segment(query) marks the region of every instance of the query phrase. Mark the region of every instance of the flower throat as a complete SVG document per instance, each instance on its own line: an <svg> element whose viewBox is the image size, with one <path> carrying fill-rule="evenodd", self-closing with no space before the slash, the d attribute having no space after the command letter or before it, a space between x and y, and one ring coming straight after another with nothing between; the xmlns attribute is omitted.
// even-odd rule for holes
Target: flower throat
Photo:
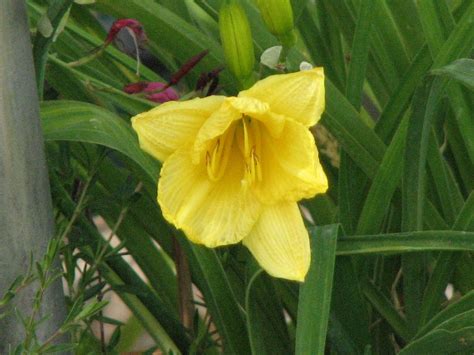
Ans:
<svg viewBox="0 0 474 355"><path fill-rule="evenodd" d="M225 172L232 155L234 158L237 149L240 156L244 161L244 175L243 180L249 184L253 184L262 180L262 172L260 159L261 155L261 131L260 122L247 116L243 116L242 118L232 123L224 133L220 136L211 144L211 148L206 153L206 164L208 176L211 181L217 181L221 179ZM239 162L230 162L234 164Z"/></svg>

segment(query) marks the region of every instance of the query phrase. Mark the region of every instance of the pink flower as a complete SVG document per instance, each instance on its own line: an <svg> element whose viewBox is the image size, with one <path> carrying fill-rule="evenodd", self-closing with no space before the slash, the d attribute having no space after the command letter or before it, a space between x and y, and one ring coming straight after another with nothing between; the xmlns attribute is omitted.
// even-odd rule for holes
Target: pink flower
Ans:
<svg viewBox="0 0 474 355"><path fill-rule="evenodd" d="M162 103L169 101L174 101L179 99L179 96L177 92L166 84L159 82L150 82L142 92L151 93L145 97L152 101Z"/></svg>
<svg viewBox="0 0 474 355"><path fill-rule="evenodd" d="M179 94L175 90L164 83L158 82L139 82L126 85L123 89L125 93L131 94L146 93L146 98L151 101L156 102L163 103L169 101L174 101L179 99Z"/></svg>

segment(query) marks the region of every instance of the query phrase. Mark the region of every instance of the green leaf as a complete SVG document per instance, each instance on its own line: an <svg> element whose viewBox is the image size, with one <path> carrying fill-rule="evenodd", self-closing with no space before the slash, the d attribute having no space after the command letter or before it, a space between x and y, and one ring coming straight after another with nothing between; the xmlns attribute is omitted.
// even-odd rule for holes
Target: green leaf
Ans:
<svg viewBox="0 0 474 355"><path fill-rule="evenodd" d="M434 65L429 52L428 46L424 46L420 49L400 83L384 109L378 122L376 128L377 132L386 143L388 141L395 130L397 125L397 120L406 108L412 95L420 81L432 65L433 68L439 68L446 65L460 57L467 56L472 46L472 40L474 36L473 25L474 21L472 20L474 7L470 4L461 20L444 43L439 52L434 58ZM424 1L424 3L430 3L430 1ZM437 29L440 25L435 26Z"/></svg>
<svg viewBox="0 0 474 355"><path fill-rule="evenodd" d="M436 69L446 65L460 58L469 56L472 46L472 41L474 38L473 28L474 30L474 3L470 3L464 13L450 33L446 33L449 35L446 39L434 58L433 68ZM450 25L443 18L437 26L450 27ZM422 29L425 33L434 29L427 27Z"/></svg>
<svg viewBox="0 0 474 355"><path fill-rule="evenodd" d="M367 64L370 45L372 17L374 13L373 8L375 1L374 0L360 1L359 11L352 45L351 60L349 67L346 92L346 96L348 100L356 109L360 108L362 96L362 92Z"/></svg>
<svg viewBox="0 0 474 355"><path fill-rule="evenodd" d="M66 343L64 344L50 345L46 347L42 347L40 351L42 351L39 353L48 354L57 353L62 354L69 353L76 349L78 349L77 348L79 344L77 343Z"/></svg>
<svg viewBox="0 0 474 355"><path fill-rule="evenodd" d="M365 124L361 120L357 112L340 91L328 80L326 80L326 110L322 122L338 140L344 149L354 161L365 173L369 177L375 176L379 163L382 159L386 149L385 145L375 133Z"/></svg>
<svg viewBox="0 0 474 355"><path fill-rule="evenodd" d="M310 0L302 0L304 1L298 0L291 0L292 7L295 20L297 23L300 16L303 12L306 5L309 1Z"/></svg>
<svg viewBox="0 0 474 355"><path fill-rule="evenodd" d="M415 2L407 1L397 1L395 2L383 2L388 6L390 11L388 13L390 17L396 23L396 30L400 36L406 51L408 52L410 59L412 59L416 53L422 46L424 41L423 34L419 31L420 25Z"/></svg>
<svg viewBox="0 0 474 355"><path fill-rule="evenodd" d="M403 230L407 231L418 230L422 229L423 213L423 207L425 196L425 187L426 165L429 138L431 130L432 119L435 115L440 99L446 85L446 81L434 80L426 80L422 85L414 99L413 111L409 121L404 161L403 173L403 198L404 202L403 219Z"/></svg>
<svg viewBox="0 0 474 355"><path fill-rule="evenodd" d="M474 289L474 276L472 270L474 270L474 253L470 252L464 252L458 257L458 261L456 267L452 280L454 287L459 290L462 294L466 294Z"/></svg>
<svg viewBox="0 0 474 355"><path fill-rule="evenodd" d="M472 49L472 44L474 40L474 3L471 3L460 20L452 30L454 20L446 14L445 5L439 5L445 2L443 1L432 9L433 6L430 1L421 1L419 5L423 5L423 11L419 11L420 17L427 18L422 22L424 32L428 39L428 43L433 58L435 58L433 67L436 69L449 63L461 57L465 57L469 55ZM448 91L450 102L455 114L454 117L459 129L471 163L474 162L474 142L472 138L474 135L474 125L472 125L472 111L469 103L458 86L452 85ZM433 33L438 29L444 29L444 32ZM440 41L446 39L441 47Z"/></svg>
<svg viewBox="0 0 474 355"><path fill-rule="evenodd" d="M333 223L336 213L336 206L330 197L326 194L319 194L314 197L308 200L301 201L302 203L309 211L316 225L322 225L329 224Z"/></svg>
<svg viewBox="0 0 474 355"><path fill-rule="evenodd" d="M457 81L466 86L472 90L474 90L474 59L464 58L455 61L448 65L434 70L431 73L435 75L439 75L446 76Z"/></svg>
<svg viewBox="0 0 474 355"><path fill-rule="evenodd" d="M370 45L373 8L375 4L374 1L369 0L360 2L356 26L352 46L351 55L346 90L346 98L358 112L360 110ZM364 174L351 159L346 152L341 152L338 180L339 219L347 234L353 234L361 209L361 204L367 183L367 179Z"/></svg>
<svg viewBox="0 0 474 355"><path fill-rule="evenodd" d="M337 239L340 229L339 225L335 224L322 227L310 228L312 257L311 258L311 265L305 281L300 287L298 311L298 322L296 332L296 354L324 354L329 315L335 260Z"/></svg>
<svg viewBox="0 0 474 355"><path fill-rule="evenodd" d="M458 215L454 224L453 229L459 230L474 231L474 191L471 191L470 195L465 202Z"/></svg>
<svg viewBox="0 0 474 355"><path fill-rule="evenodd" d="M224 343L225 353L250 354L250 348L246 326L244 318L223 268L221 263L214 250L206 248L202 246L193 244L183 236L179 240L181 244L186 251L190 263L193 279L203 294L208 309Z"/></svg>
<svg viewBox="0 0 474 355"><path fill-rule="evenodd" d="M441 95L446 85L444 81L435 80L432 84L432 80L426 80L420 88L414 98L413 111L409 121L404 160L402 180L402 231L409 231L421 230L423 226L423 219L424 215L426 163L429 139L429 135L431 131L432 119L435 115ZM423 258L418 255L407 255L402 258L404 299L406 308L407 319L413 333L417 328L419 321L425 283L424 277L425 267Z"/></svg>
<svg viewBox="0 0 474 355"><path fill-rule="evenodd" d="M454 26L454 21L445 0L440 0L435 2L427 0L422 0L417 2L418 12L419 17L424 33L427 42L433 57L439 53L440 49Z"/></svg>
<svg viewBox="0 0 474 355"><path fill-rule="evenodd" d="M393 46L398 46L398 40L394 43L387 44L384 39L388 37L380 35L384 29L380 28L380 23L374 23L374 29L372 39L371 37L372 44L367 75L368 80L371 86L375 88L374 91L378 101L383 104L391 91L397 86L399 79L399 75L398 71L405 69L401 66L397 66L395 58L395 54L387 49ZM317 4L324 3L326 9L321 12L321 16L331 19L329 27L333 27L332 23L337 24L340 30L337 34L339 37L341 32L348 43L353 43L354 30L355 26L354 16L355 10L354 2L350 1L337 2L326 0L317 2ZM384 8L378 6L379 2L375 2L372 10L384 12ZM339 61L345 57L345 53L341 51L336 57ZM395 34L392 38L398 38ZM323 35L324 39L328 37ZM401 61L397 59L400 64Z"/></svg>
<svg viewBox="0 0 474 355"><path fill-rule="evenodd" d="M331 298L331 312L328 333L329 341L342 353L360 353L371 340L369 329L370 320L369 313L369 305L361 289L361 279L366 276L359 272L356 268L355 258L348 256L337 256L335 265L333 286L333 290Z"/></svg>
<svg viewBox="0 0 474 355"><path fill-rule="evenodd" d="M344 33L345 29L352 28L355 23L353 14L347 6L346 8L346 2L340 2L337 7L337 11L333 6L334 1L325 0L315 2L315 4L308 3L306 11L313 16L314 25L305 24L309 28L305 29L309 36L309 40L313 42L323 42L323 48L327 48L327 59L330 62L321 62L334 73L334 82L340 90L344 90L347 75L346 70L346 62L344 52L344 40L340 33ZM352 43L352 37L348 37L345 43ZM342 23L344 27L338 29L338 20ZM318 56L312 58L317 63Z"/></svg>
<svg viewBox="0 0 474 355"><path fill-rule="evenodd" d="M434 189L438 197L445 220L451 225L455 222L455 219L463 204L463 197L457 182L446 160L440 150L434 129L432 129L428 150L428 165L434 185Z"/></svg>
<svg viewBox="0 0 474 355"><path fill-rule="evenodd" d="M45 68L48 56L48 52L53 40L55 33L59 28L63 17L68 13L69 9L73 2L73 0L56 0L51 3L46 12L45 17L49 23L48 29L44 34L40 31L37 33L34 41L33 48L34 63L36 72L36 79L38 87L38 93L42 99L45 73Z"/></svg>
<svg viewBox="0 0 474 355"><path fill-rule="evenodd" d="M325 71L325 75L340 89L343 89L342 79L340 74L332 63L334 63L331 58L328 46L326 42L326 38L322 36L316 23L316 18L315 4L308 3L305 11L302 11L299 21L296 25L303 41L306 46L313 63L323 66ZM316 41L315 38L321 39ZM321 2L317 3L321 6Z"/></svg>
<svg viewBox="0 0 474 355"><path fill-rule="evenodd" d="M96 302L85 305L83 309L75 316L74 320L76 321L80 321L91 317L103 309L109 302L107 301L98 301L100 302Z"/></svg>
<svg viewBox="0 0 474 355"><path fill-rule="evenodd" d="M117 326L111 336L109 341L107 345L107 350L110 351L114 349L116 347L120 340L121 336L121 327L119 326Z"/></svg>
<svg viewBox="0 0 474 355"><path fill-rule="evenodd" d="M448 250L456 251L467 250L474 251L474 245L473 240L474 236L474 232L452 231L443 230L439 231L425 231L381 234L375 235L370 235L343 237L338 240L337 253L339 255L374 254L387 253L404 253L421 251Z"/></svg>
<svg viewBox="0 0 474 355"><path fill-rule="evenodd" d="M397 82L401 75L405 72L409 65L409 58L406 46L402 37L400 31L397 27L393 17L393 12L390 11L388 2L384 1L374 1L374 5L372 9L374 13L373 18L375 33L371 34L376 36L374 38L380 37L380 39L376 39L375 46L371 49L375 53L379 52L383 53L386 52L386 57L383 69L387 68L388 63L390 63L397 75L396 76Z"/></svg>
<svg viewBox="0 0 474 355"><path fill-rule="evenodd" d="M400 182L402 174L403 159L402 159L408 127L408 120L406 117L400 125L385 154L371 185L361 212L357 227L357 234L375 233L379 232L384 218L390 207L390 202L395 191Z"/></svg>
<svg viewBox="0 0 474 355"><path fill-rule="evenodd" d="M474 310L470 310L453 317L442 323L437 327L422 337L407 345L400 353L404 355L409 354L431 354L435 353L440 354L450 354L458 352L468 353L474 350Z"/></svg>
<svg viewBox="0 0 474 355"><path fill-rule="evenodd" d="M102 145L121 152L140 165L149 175L154 180L158 175L158 163L148 156L143 153L138 146L136 137L131 127L124 122L121 118L102 108L91 104L64 100L58 101L45 102L41 106L41 113L44 135L46 140L58 140L84 142Z"/></svg>
<svg viewBox="0 0 474 355"><path fill-rule="evenodd" d="M439 307L444 297L444 291L446 288L450 278L455 269L452 265L456 265L460 254L451 252L441 252L438 256L430 278L425 289L423 302L421 311L420 324L422 325L429 321ZM473 191L459 213L453 225L453 230L468 230L470 224L474 217L474 193Z"/></svg>
<svg viewBox="0 0 474 355"><path fill-rule="evenodd" d="M338 199L339 215L338 213L339 221L347 234L355 234L356 225L361 211L367 183L367 178L364 173L356 164L346 152L341 151L340 156L340 163L338 177Z"/></svg>
<svg viewBox="0 0 474 355"><path fill-rule="evenodd" d="M474 348L474 327L467 327L452 332L444 329L436 330L419 340L412 343L399 353L401 355L411 355L409 354L417 355L422 353L429 354L452 354L457 353L466 354L470 354Z"/></svg>
<svg viewBox="0 0 474 355"><path fill-rule="evenodd" d="M460 130L454 119L448 119L445 126L446 128L447 137L451 150L453 154L453 162L455 162L458 171L465 191L470 191L474 190L474 179L471 177L474 176L474 167L466 153L466 149L461 135Z"/></svg>
<svg viewBox="0 0 474 355"><path fill-rule="evenodd" d="M472 310L474 307L474 291L471 291L455 302L449 305L445 309L440 312L419 330L415 337L417 339L422 337L448 320L456 316Z"/></svg>
<svg viewBox="0 0 474 355"><path fill-rule="evenodd" d="M330 314L328 329L328 341L331 347L336 351L341 354L356 354L361 352L358 350L353 338L345 331L348 330L347 324L343 325L341 321L337 318L332 311ZM351 332L356 329L350 328Z"/></svg>
<svg viewBox="0 0 474 355"><path fill-rule="evenodd" d="M277 294L271 279L260 269L252 276L247 287L245 301L247 317L247 324L252 354L258 355L262 354L286 354L291 353L291 347L286 325L282 310L282 305L277 296Z"/></svg>
<svg viewBox="0 0 474 355"><path fill-rule="evenodd" d="M365 295L370 301L373 306L382 316L390 325L395 331L397 335L406 340L410 339L411 337L407 322L393 306L390 300L379 290L376 287L373 283L367 281L363 283L362 289Z"/></svg>
<svg viewBox="0 0 474 355"><path fill-rule="evenodd" d="M409 103L416 88L431 66L433 62L429 53L428 47L425 44L418 52L414 58L410 66L405 73L396 89L384 108L378 121L374 129L384 142L389 142L391 139L399 124L401 118Z"/></svg>

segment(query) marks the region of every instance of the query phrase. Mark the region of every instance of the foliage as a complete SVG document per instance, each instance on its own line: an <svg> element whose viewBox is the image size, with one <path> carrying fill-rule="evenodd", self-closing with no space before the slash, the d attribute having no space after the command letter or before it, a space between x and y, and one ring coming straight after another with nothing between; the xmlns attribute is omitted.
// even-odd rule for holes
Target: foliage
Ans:
<svg viewBox="0 0 474 355"><path fill-rule="evenodd" d="M58 273L51 270L52 256L60 252L68 293L69 316L57 334L69 333L77 353L87 353L85 345L102 352L126 351L133 341L127 336L128 325L100 316L105 293L114 291L134 314L130 322L138 323L164 353L316 353L369 354L470 353L474 348L474 253L474 131L473 82L474 2L468 0L412 1L341 0L293 1L293 10L297 35L297 45L282 52L286 59L274 68L254 66L255 75L265 76L280 70L296 71L303 60L326 69L326 109L321 126L314 131L331 185L328 193L302 202L312 240L312 266L304 284L274 279L260 271L244 247L236 246L213 250L194 245L164 221L155 198L159 164L140 150L128 118L155 105L143 96L124 93L123 86L139 81L166 82L191 58L206 49L210 52L174 86L184 98L194 95L200 73L218 75L220 93L235 94L240 85L224 67L224 55L219 38L218 16L220 1L117 0L73 1L27 0L34 41L36 70L43 99L41 113L48 157L58 236L52 242L49 254L15 282L0 303L0 307L32 279L39 282L37 302L41 302L41 291ZM133 17L141 23L148 39L138 74L135 53L127 54L118 41L95 54L107 35L99 20ZM257 62L264 50L279 44L262 21L255 1L241 0L251 28ZM109 344L91 341L91 322L119 324ZM47 352L49 344L34 344L34 332L26 338L19 351ZM104 239L92 217L102 216L111 230ZM124 258L127 253L134 259L147 279L142 279ZM35 314L23 316L26 330L34 330ZM51 33L40 32L40 25L50 14ZM120 241L118 246L109 244L115 234ZM454 290L451 298L444 293L448 286ZM337 142L341 150L328 149Z"/></svg>

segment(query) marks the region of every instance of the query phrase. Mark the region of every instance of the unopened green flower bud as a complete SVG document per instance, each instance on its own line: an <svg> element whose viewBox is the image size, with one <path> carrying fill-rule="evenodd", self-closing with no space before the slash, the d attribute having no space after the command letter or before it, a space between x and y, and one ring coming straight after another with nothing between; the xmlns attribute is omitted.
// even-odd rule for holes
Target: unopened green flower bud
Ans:
<svg viewBox="0 0 474 355"><path fill-rule="evenodd" d="M219 27L221 40L227 64L230 70L240 82L242 86L246 87L251 85L253 80L253 70L255 61L253 44L251 32L248 20L245 12L237 0L224 0L219 13Z"/></svg>
<svg viewBox="0 0 474 355"><path fill-rule="evenodd" d="M291 0L257 0L256 2L262 16L264 22L269 31L278 38L281 43L286 47L290 47L294 45L296 41L296 35L294 29L294 24L292 7L290 1Z"/></svg>

